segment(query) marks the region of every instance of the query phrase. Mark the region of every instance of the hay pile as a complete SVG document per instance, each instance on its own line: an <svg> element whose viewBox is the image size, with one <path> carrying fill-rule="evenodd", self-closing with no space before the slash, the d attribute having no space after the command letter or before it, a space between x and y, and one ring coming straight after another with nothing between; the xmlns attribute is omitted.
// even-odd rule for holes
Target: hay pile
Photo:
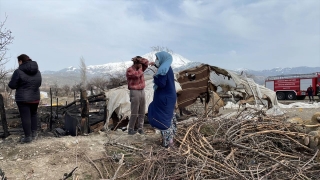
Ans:
<svg viewBox="0 0 320 180"><path fill-rule="evenodd" d="M186 123L181 123L178 127L178 133L176 137L176 148L171 149L155 148L141 150L134 150L134 153L140 157L134 160L136 161L128 160L124 154L116 160L109 159L109 163L112 162L114 167L113 172L109 169L109 177L116 179L181 179L257 179L261 180L268 179L320 179L320 163L317 162L318 158L318 150L311 149L303 144L303 138L309 135L296 132L294 124L289 123L285 123L283 117L272 118L266 116L260 111L247 110L240 113L227 117L227 116L210 119L200 118L198 120Z"/></svg>

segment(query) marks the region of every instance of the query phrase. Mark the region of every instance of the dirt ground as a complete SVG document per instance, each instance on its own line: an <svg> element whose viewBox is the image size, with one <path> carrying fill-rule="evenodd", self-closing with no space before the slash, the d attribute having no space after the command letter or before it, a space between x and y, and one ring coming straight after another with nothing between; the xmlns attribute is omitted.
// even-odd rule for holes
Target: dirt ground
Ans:
<svg viewBox="0 0 320 180"><path fill-rule="evenodd" d="M73 175L78 177L80 179L99 179L98 173L91 162L105 157L108 155L112 156L116 152L109 151L106 148L106 143L118 142L123 145L132 146L138 148L146 148L151 146L160 147L160 135L150 128L146 127L146 131L145 135L135 134L137 135L128 135L127 132L118 131L100 132L92 133L86 136L79 136L75 137L69 136L64 136L57 138L50 134L40 134L37 140L31 143L23 144L18 143L21 135L12 135L4 140L0 140L0 167L5 174L8 180L17 179L63 179L65 173L69 173L76 167L78 167Z"/></svg>
<svg viewBox="0 0 320 180"><path fill-rule="evenodd" d="M87 136L80 136L74 137L70 136L56 137L52 134L48 133L41 133L36 141L26 144L19 144L20 134L11 135L7 138L0 141L0 168L5 174L8 180L43 179L63 179L65 173L69 173L76 167L78 167L69 179L102 179L99 174L96 166L103 170L103 167L98 164L97 160L109 156L116 156L120 153L111 149L106 144L114 143L114 146L120 146L124 147L128 146L128 151L132 146L139 149L156 148L162 148L160 145L160 134L153 130L149 125L145 125L146 133L145 135L136 134L131 136L121 130L105 132L100 132L92 133ZM303 119L310 119L313 114L320 110L313 108L293 108L291 109L283 109L288 117L300 117ZM237 110L229 109L221 109L219 113L224 114ZM109 179L113 178L104 173L102 173L105 179Z"/></svg>

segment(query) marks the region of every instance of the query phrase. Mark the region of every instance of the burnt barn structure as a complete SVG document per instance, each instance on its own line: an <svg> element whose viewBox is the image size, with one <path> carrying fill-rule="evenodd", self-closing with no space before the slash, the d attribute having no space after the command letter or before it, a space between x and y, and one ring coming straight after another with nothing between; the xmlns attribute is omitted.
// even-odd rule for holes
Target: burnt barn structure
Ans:
<svg viewBox="0 0 320 180"><path fill-rule="evenodd" d="M57 97L55 105L52 101L52 93L51 96L51 102L49 106L39 106L38 111L38 130L42 132L52 132L56 136L70 135L74 136L76 135L85 134L99 130L102 128L106 118L106 108L105 104L106 99L104 93L96 94L98 95L87 96L86 91L80 91L81 97L68 104L64 106L58 105L62 103L58 103L59 99ZM3 103L3 99L0 93L1 118L0 123L0 137L5 138L12 134L17 133L22 134L23 132L21 124L19 112L17 108L12 108L5 110Z"/></svg>
<svg viewBox="0 0 320 180"><path fill-rule="evenodd" d="M212 110L213 115L218 113L220 107L224 106L224 102L222 98L217 95L217 86L214 85L210 79L210 76L213 71L219 75L224 76L230 79L230 77L227 72L221 72L224 70L205 64L192 68L188 69L182 71L177 74L177 80L181 86L181 90L177 92L177 105L179 109L181 115L182 115L183 109L195 103L199 99L205 106L205 117ZM212 108L208 112L209 102Z"/></svg>

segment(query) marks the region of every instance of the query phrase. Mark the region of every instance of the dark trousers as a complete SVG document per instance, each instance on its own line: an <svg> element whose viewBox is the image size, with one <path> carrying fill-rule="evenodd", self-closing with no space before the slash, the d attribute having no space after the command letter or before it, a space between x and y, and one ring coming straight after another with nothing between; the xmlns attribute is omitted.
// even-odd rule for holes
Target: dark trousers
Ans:
<svg viewBox="0 0 320 180"><path fill-rule="evenodd" d="M37 127L38 117L37 115L38 103L29 103L17 102L18 107L22 123L23 130L26 137L31 136L32 131L37 131Z"/></svg>
<svg viewBox="0 0 320 180"><path fill-rule="evenodd" d="M141 129L143 128L145 113L146 100L145 99L145 94L144 90L130 90L130 94L131 110L131 115L129 121L129 130L133 130L136 125L137 129Z"/></svg>
<svg viewBox="0 0 320 180"><path fill-rule="evenodd" d="M314 96L312 95L308 95L309 99L309 101L314 101Z"/></svg>

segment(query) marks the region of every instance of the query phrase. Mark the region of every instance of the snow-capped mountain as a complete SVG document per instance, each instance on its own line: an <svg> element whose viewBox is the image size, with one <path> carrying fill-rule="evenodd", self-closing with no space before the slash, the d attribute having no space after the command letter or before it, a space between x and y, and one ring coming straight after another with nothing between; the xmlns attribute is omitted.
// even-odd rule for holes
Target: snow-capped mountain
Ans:
<svg viewBox="0 0 320 180"><path fill-rule="evenodd" d="M261 70L259 71L255 70L251 70L243 68L236 69L235 71L238 72L244 71L245 72L248 74L258 76L262 76L266 77L269 76L273 76L287 74L303 74L307 73L320 72L320 67L313 67L301 66L299 67L283 68L277 67L272 69L266 70Z"/></svg>
<svg viewBox="0 0 320 180"><path fill-rule="evenodd" d="M174 53L169 53L172 55L173 61L173 62L171 66L173 69L178 68L182 66L184 66L191 62L191 61L178 54ZM156 52L151 52L149 53L148 53L142 56L143 57L152 61L155 61L156 58L155 55ZM130 66L132 63L131 61Z"/></svg>
<svg viewBox="0 0 320 180"><path fill-rule="evenodd" d="M302 67L283 68L279 68L279 67L267 70L260 70L260 71L243 68L233 70L239 73L245 72L248 77L252 77L258 84L264 84L264 81L267 76L272 76L284 74L296 74L307 73L320 72L320 67L312 67L300 66ZM100 65L87 65L87 74L88 78L96 76L101 76L111 77L114 75L124 75L127 68L132 65L132 61L128 60L130 61L109 63ZM46 84L52 84L52 82L64 84L73 84L77 83L80 79L80 68L72 67L65 68L59 71L46 71L42 72L44 80L49 82ZM197 66L201 64L201 62L197 62L191 61L176 53L171 53L173 58L172 69L177 72ZM151 52L141 56L148 59L151 61L155 61L156 58L155 55L156 52Z"/></svg>
<svg viewBox="0 0 320 180"><path fill-rule="evenodd" d="M88 75L114 74L125 73L126 69L133 64L131 60L127 61L121 62L110 63L99 65L87 65L87 71ZM192 65L191 61L178 54L174 53L171 53L173 58L173 62L171 66L174 69L184 67L191 63ZM78 68L71 66L72 67L65 68L61 70L56 72L56 73L61 74L77 74L80 72L80 68ZM155 61L156 58L155 55L156 52L151 52L141 56L151 61ZM55 73L52 71L44 71L43 74L50 74Z"/></svg>

